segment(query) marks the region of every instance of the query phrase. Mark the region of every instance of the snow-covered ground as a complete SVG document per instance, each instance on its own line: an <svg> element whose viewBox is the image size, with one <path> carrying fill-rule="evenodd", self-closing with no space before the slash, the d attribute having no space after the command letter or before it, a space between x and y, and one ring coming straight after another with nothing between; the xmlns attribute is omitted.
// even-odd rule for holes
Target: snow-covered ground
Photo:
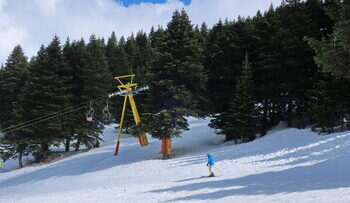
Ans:
<svg viewBox="0 0 350 203"><path fill-rule="evenodd" d="M3 166L0 172L4 172L12 170L18 169L18 160L16 159L11 159L7 160L4 164L3 162ZM23 161L24 164L29 162L34 161L34 157L30 156L24 156L22 161ZM0 161L3 161L1 158ZM0 175L1 177L1 173Z"/></svg>
<svg viewBox="0 0 350 203"><path fill-rule="evenodd" d="M172 144L175 156L169 160L161 160L160 147L160 140L150 140L150 145L140 149L137 139L123 135L119 156L113 157L115 142L115 130L112 126L105 130L104 137L105 141L102 147L64 159L48 165L29 167L0 174L0 202L94 202L187 202L328 202L350 202L350 132L337 133L325 136L320 136L307 129L303 130L293 129L284 129L270 134L253 142L239 145L231 143L220 144L220 137L214 135L213 131L207 127L208 120L200 120L190 119L191 130L185 133L182 139L174 139ZM206 152L212 152L217 161L217 167L223 174L216 170L217 178L202 178L201 175L208 175L206 164Z"/></svg>

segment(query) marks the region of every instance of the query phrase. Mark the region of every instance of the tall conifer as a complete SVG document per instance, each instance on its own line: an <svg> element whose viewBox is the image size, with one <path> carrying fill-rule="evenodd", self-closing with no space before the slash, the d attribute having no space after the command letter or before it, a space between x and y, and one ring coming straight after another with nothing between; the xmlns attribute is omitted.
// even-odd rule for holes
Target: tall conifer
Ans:
<svg viewBox="0 0 350 203"><path fill-rule="evenodd" d="M202 50L195 35L194 31L187 14L183 11L175 11L173 15L172 20L168 23L167 28L164 34L158 33L159 35L155 38L153 38L155 47L155 58L149 70L149 78L151 106L152 117L149 121L158 123L151 126L153 132L163 132L161 133L152 133L156 137L167 137L180 136L182 130L187 130L188 123L183 116L198 116L198 105L203 96L201 93L204 89L206 77L203 71L202 58ZM163 128L167 128L166 132L164 132Z"/></svg>
<svg viewBox="0 0 350 203"><path fill-rule="evenodd" d="M4 129L5 133L5 137L0 140L0 154L3 159L6 160L10 158L18 158L20 168L23 167L22 161L22 157L28 153L28 144L24 134L19 131L12 131L16 129L11 127L14 126L21 122L21 117L19 113L21 107L19 98L23 92L23 88L25 81L25 75L27 71L28 65L27 58L24 54L22 49L19 45L14 48L12 52L8 58L4 68L1 72L0 86L1 90L0 106L1 118L0 120L1 124L0 132Z"/></svg>
<svg viewBox="0 0 350 203"><path fill-rule="evenodd" d="M22 97L23 112L20 114L23 116L23 120L30 120L56 113L68 107L69 106L70 94L68 90L70 88L68 83L71 79L69 69L63 57L59 38L56 35L46 49L43 45L39 51L37 56L32 60L29 69L29 73ZM49 153L49 146L62 140L62 138L67 133L64 127L67 121L65 117L52 119L37 124L24 129L25 133L30 137L31 143L41 147L37 149L34 149L37 159L40 159Z"/></svg>

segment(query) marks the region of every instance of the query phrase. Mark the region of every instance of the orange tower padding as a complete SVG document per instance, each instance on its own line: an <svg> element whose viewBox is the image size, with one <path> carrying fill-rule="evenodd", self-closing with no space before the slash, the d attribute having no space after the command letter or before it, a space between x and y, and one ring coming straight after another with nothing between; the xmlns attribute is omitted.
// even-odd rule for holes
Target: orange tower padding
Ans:
<svg viewBox="0 0 350 203"><path fill-rule="evenodd" d="M139 142L142 147L145 146L149 145L148 144L148 140L146 134L147 133L143 133L143 134L139 136Z"/></svg>
<svg viewBox="0 0 350 203"><path fill-rule="evenodd" d="M171 155L172 151L171 150L171 138L162 138L161 153L167 155Z"/></svg>

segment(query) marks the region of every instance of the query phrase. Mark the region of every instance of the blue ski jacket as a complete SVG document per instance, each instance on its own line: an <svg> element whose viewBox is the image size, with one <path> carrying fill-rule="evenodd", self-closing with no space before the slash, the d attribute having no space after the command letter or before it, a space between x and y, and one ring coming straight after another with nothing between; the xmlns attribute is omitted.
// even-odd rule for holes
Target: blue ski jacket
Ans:
<svg viewBox="0 0 350 203"><path fill-rule="evenodd" d="M214 157L211 155L207 155L208 157L208 163L206 164L210 165L214 165L215 163Z"/></svg>

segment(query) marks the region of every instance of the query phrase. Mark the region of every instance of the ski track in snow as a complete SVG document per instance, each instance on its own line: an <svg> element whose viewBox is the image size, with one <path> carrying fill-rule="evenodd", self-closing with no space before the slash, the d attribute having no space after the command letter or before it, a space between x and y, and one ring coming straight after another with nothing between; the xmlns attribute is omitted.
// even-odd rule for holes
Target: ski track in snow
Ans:
<svg viewBox="0 0 350 203"><path fill-rule="evenodd" d="M45 165L28 167L0 174L0 201L5 203L34 202L153 202L264 202L350 202L350 132L335 133L327 136L320 136L307 129L302 130L294 129L275 130L266 136L246 144L235 145L231 142L222 144L219 137L207 126L209 120L198 120L190 118L190 131L185 132L182 139L173 139L172 145L174 154L171 160L161 160L159 140L149 139L150 145L144 148L139 147L138 140L123 134L118 158L113 156L115 145L115 126L107 126L103 137L104 141L99 148L82 153ZM218 176L213 178L201 178L209 173L206 164L206 152L211 152L216 160L216 166L223 174L214 169Z"/></svg>

